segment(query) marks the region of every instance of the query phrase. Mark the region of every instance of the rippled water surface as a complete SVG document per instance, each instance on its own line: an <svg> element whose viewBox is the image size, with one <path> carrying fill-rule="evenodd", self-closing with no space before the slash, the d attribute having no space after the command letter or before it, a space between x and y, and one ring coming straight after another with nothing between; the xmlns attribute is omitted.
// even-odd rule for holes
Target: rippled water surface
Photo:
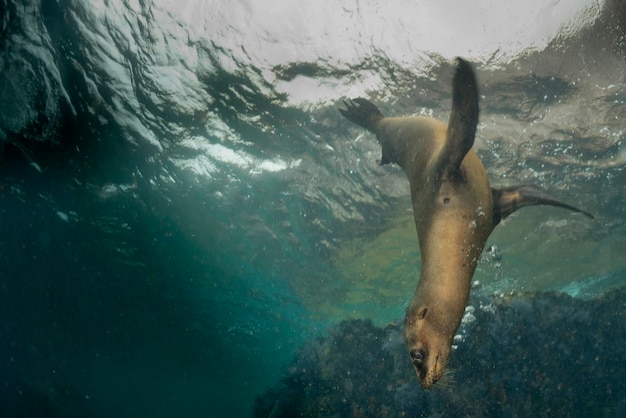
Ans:
<svg viewBox="0 0 626 418"><path fill-rule="evenodd" d="M0 0L0 402L3 416L250 416L254 398L278 380L302 343L325 334L328 327L346 318L370 318L377 326L400 319L417 283L420 258L406 179L398 167L377 165L381 150L374 137L349 124L336 112L343 98L365 96L376 102L387 116L422 115L448 120L453 57L460 54L475 63L481 94L481 114L475 146L495 187L531 182L596 215L594 220L551 207L526 208L499 225L488 241L498 255L486 254L475 276L488 292L555 290L588 299L626 283L626 203L626 70L625 9L619 1L494 2L472 7L451 0L439 3L402 1L389 5L378 2L289 2Z"/></svg>

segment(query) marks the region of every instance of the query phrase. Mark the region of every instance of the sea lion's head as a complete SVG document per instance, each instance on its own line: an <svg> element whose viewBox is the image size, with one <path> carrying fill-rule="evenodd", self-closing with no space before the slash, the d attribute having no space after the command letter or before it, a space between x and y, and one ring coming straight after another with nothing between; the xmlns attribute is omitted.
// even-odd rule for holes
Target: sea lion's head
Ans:
<svg viewBox="0 0 626 418"><path fill-rule="evenodd" d="M431 389L441 378L444 374L450 353L451 349L451 342L446 333L441 331L435 322L429 320L429 315L428 308L424 307L417 309L408 308L406 315L404 325L404 336L406 345L410 359L415 369L421 385L425 389Z"/></svg>

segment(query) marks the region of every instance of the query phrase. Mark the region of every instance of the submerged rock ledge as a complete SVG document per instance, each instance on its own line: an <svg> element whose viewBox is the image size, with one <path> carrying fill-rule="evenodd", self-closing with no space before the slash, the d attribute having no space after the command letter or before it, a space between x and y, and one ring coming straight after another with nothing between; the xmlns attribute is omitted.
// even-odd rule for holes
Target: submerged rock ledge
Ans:
<svg viewBox="0 0 626 418"><path fill-rule="evenodd" d="M454 373L439 382L438 388L428 392L420 387L405 350L400 323L377 327L368 320L346 320L330 330L328 336L310 342L302 348L280 382L256 400L254 411L255 417L468 417L497 416L549 417L626 416L626 287L609 292L597 299L585 301L559 293L533 293L510 296L486 296L474 289L464 321L455 340L458 346L451 356L450 368Z"/></svg>

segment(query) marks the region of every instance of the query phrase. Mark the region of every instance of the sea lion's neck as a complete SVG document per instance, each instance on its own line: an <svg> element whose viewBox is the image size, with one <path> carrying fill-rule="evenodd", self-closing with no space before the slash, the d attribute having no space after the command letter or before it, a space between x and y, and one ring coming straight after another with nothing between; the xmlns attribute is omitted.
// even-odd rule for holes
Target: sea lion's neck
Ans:
<svg viewBox="0 0 626 418"><path fill-rule="evenodd" d="M459 324L468 299L472 278L485 243L492 229L491 220L491 213L483 215L475 210L473 206L462 205L445 209L421 206L419 199L415 199L414 206L422 263L420 277L413 302L422 307L431 305L428 310L433 309L433 316L446 333L454 333ZM441 203L442 206L454 206L456 197L452 196L447 204ZM433 199L437 203L448 195L445 193L440 197ZM476 207L481 206L475 202ZM435 314L441 311L441 315Z"/></svg>
<svg viewBox="0 0 626 418"><path fill-rule="evenodd" d="M450 260L446 264L427 262L422 265L419 282L412 303L419 307L429 309L431 319L436 318L436 326L443 332L447 333L451 339L458 326L468 301L472 277L476 267L476 262L464 263L459 260Z"/></svg>

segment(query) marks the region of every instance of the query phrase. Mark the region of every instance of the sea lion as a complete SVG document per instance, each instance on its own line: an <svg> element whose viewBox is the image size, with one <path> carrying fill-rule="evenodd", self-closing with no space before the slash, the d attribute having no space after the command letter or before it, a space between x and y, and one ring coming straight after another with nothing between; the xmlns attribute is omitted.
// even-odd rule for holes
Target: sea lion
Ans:
<svg viewBox="0 0 626 418"><path fill-rule="evenodd" d="M497 189L491 188L485 169L472 148L479 114L477 82L472 67L465 60L458 58L452 84L453 96L451 114L447 125L433 118L421 117L388 118L371 102L362 98L344 101L345 109L339 109L340 113L349 120L376 134L382 149L381 164L394 163L399 165L408 177L422 261L420 279L413 298L407 308L404 323L404 337L410 358L423 388L430 389L442 376L449 358L452 341L463 315L469 295L471 280L487 238L498 223L519 208L529 205L553 205L582 213L592 218L591 214L560 201L535 185L526 185Z"/></svg>

